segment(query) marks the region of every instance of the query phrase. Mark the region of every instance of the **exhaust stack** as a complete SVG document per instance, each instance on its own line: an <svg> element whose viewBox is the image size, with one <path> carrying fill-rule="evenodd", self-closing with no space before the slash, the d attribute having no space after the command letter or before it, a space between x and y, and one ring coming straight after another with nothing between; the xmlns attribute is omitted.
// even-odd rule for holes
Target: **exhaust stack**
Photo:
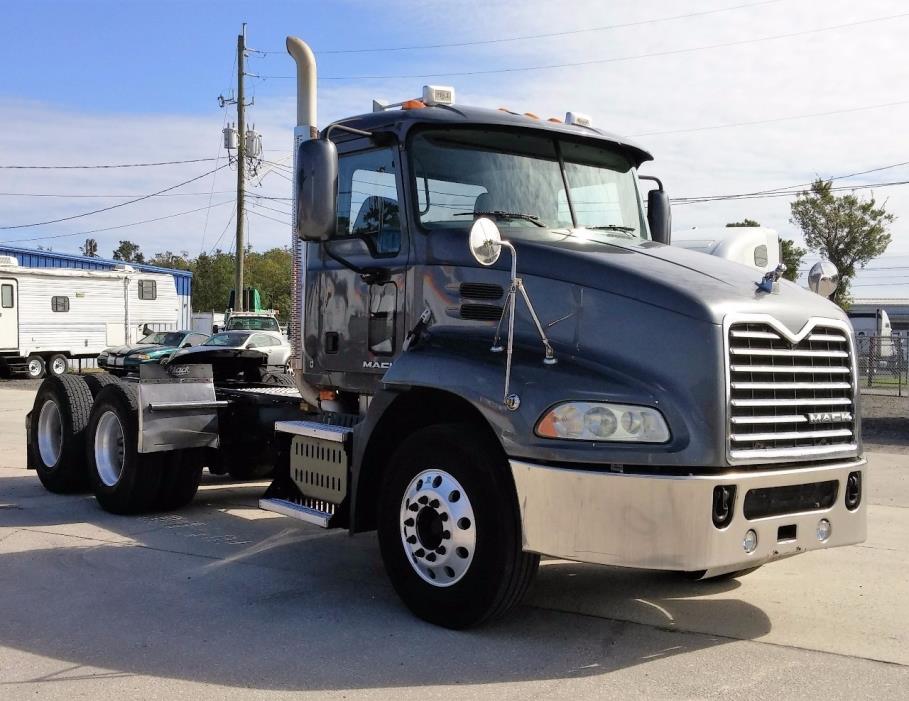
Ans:
<svg viewBox="0 0 909 701"><path fill-rule="evenodd" d="M306 306L305 292L306 246L296 235L297 219L297 153L299 144L303 141L318 138L316 99L317 83L317 73L315 56L309 46L300 38L288 36L285 47L296 63L297 71L297 115L294 133L294 180L293 189L294 205L292 215L292 288L291 313L288 329L292 347L292 364L295 375L295 382L304 401L315 408L319 408L318 394L304 379L304 358L302 338L304 313Z"/></svg>
<svg viewBox="0 0 909 701"><path fill-rule="evenodd" d="M288 36L286 40L286 49L295 61L297 69L297 129L307 129L308 135L299 140L313 139L318 137L316 100L317 82L317 72L315 56L310 48L304 41L297 37Z"/></svg>

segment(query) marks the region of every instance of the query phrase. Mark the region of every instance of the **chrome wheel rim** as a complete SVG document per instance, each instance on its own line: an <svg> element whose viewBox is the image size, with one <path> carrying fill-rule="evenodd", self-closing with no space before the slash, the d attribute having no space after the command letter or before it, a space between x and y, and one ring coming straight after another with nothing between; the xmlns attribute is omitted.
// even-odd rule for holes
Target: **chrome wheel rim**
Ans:
<svg viewBox="0 0 909 701"><path fill-rule="evenodd" d="M38 421L38 446L40 456L46 467L55 467L62 452L63 434L62 418L57 403L52 400L46 400L40 410Z"/></svg>
<svg viewBox="0 0 909 701"><path fill-rule="evenodd" d="M469 569L476 549L476 524L471 502L465 490L455 478L445 471L429 469L421 472L409 483L402 500L399 523L402 542L408 562L421 579L436 587L452 586L462 579Z"/></svg>
<svg viewBox="0 0 909 701"><path fill-rule="evenodd" d="M42 362L38 359L32 359L28 361L27 369L28 367L28 372L31 377L37 377L41 374L42 368Z"/></svg>
<svg viewBox="0 0 909 701"><path fill-rule="evenodd" d="M109 487L116 486L122 474L124 462L124 436L122 424L114 411L107 411L100 418L97 425L95 434L94 451L95 462L98 475L102 482Z"/></svg>
<svg viewBox="0 0 909 701"><path fill-rule="evenodd" d="M52 372L57 375L65 374L67 367L66 360L62 358L57 358L52 361L51 368Z"/></svg>

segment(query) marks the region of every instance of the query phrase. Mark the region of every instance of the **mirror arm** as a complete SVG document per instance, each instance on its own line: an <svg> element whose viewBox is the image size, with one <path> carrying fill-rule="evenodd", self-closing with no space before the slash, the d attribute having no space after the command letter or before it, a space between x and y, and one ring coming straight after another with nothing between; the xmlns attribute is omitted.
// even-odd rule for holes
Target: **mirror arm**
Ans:
<svg viewBox="0 0 909 701"><path fill-rule="evenodd" d="M345 132L357 135L369 137L373 137L372 132L358 129L344 125L345 124L335 123L326 128L320 137L325 140L329 139L331 131L338 129Z"/></svg>
<svg viewBox="0 0 909 701"><path fill-rule="evenodd" d="M657 184L657 188L660 192L664 191L663 185L660 179L654 176L646 175L638 175L638 180L646 180L654 182Z"/></svg>

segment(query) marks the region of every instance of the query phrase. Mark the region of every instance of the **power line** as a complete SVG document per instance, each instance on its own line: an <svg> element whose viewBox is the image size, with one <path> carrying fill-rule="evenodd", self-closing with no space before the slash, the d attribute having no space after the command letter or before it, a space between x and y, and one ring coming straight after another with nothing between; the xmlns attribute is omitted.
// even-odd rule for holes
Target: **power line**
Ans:
<svg viewBox="0 0 909 701"><path fill-rule="evenodd" d="M67 221L92 215L126 206L141 201L157 196L208 176L217 171L227 167L228 163L207 172L164 189L130 200L106 207L78 214L60 218L26 224L0 226L0 230L6 230L28 228Z"/></svg>
<svg viewBox="0 0 909 701"><path fill-rule="evenodd" d="M732 47L814 34L897 19L909 16L909 12L897 14L800 31L692 47L637 54L626 56L553 64L495 69L488 69L431 73L371 75L327 76L318 78L325 81L406 79L429 78L462 77L545 70L574 67L580 67L638 60L643 58L662 57L715 49ZM266 76L259 76L260 79L281 79L296 80L296 76Z"/></svg>
<svg viewBox="0 0 909 701"><path fill-rule="evenodd" d="M782 0L761 0L763 1L747 3L709 10L616 24L595 26L555 32L514 36L480 40L447 43L351 49L318 50L317 54L350 54L392 52L477 46L566 36L647 25L715 14L777 3ZM286 53L286 51L256 51L265 55Z"/></svg>
<svg viewBox="0 0 909 701"><path fill-rule="evenodd" d="M793 115L781 117L766 119L688 128L645 132L629 135L635 137L666 135L695 132L764 124L842 114L904 105L909 104L909 100L899 101L844 109L798 115Z"/></svg>
<svg viewBox="0 0 909 701"><path fill-rule="evenodd" d="M0 192L0 196L19 197L52 198L68 198L103 199L125 198L126 199L139 197L141 195L135 194L79 194L57 193L35 193L13 192ZM211 194L208 192L187 192L185 193L172 193L157 195L163 197L205 196ZM230 194L235 192L231 190L229 191L215 191L213 194Z"/></svg>
<svg viewBox="0 0 909 701"><path fill-rule="evenodd" d="M247 211L258 216L272 221L290 226L291 222L287 220L280 220L276 218L266 215L254 209L247 210Z"/></svg>
<svg viewBox="0 0 909 701"><path fill-rule="evenodd" d="M234 207L226 223L224 228L212 246L209 250L209 255L214 252L216 248L229 228L236 214L236 200L234 200Z"/></svg>
<svg viewBox="0 0 909 701"><path fill-rule="evenodd" d="M671 200L674 205L685 205L724 201L765 199L769 198L798 196L806 191L790 191L751 195L737 195L707 196L699 198L684 198ZM850 191L908 185L909 180L897 181L856 185L847 185L831 187L831 191Z"/></svg>
<svg viewBox="0 0 909 701"><path fill-rule="evenodd" d="M0 165L0 169L20 169L25 170L30 169L49 170L60 169L58 170L75 169L106 169L161 166L208 162L215 160L214 158L199 158L197 159L190 159L159 162L112 164L88 165Z"/></svg>
<svg viewBox="0 0 909 701"><path fill-rule="evenodd" d="M877 167L870 169L822 179L833 181L841 180L899 167L909 165L909 161ZM767 194L811 186L813 182L799 184L737 194L735 195L711 196L709 197L735 197L735 198ZM705 197L680 197L673 200L680 202L688 200L701 200Z"/></svg>
<svg viewBox="0 0 909 701"><path fill-rule="evenodd" d="M208 208L206 206L149 219L119 225L63 234L49 235L7 240L0 241L2 244L57 239L98 233L132 227L138 225L156 222L202 211ZM214 208L231 202L234 200L228 200L212 205Z"/></svg>

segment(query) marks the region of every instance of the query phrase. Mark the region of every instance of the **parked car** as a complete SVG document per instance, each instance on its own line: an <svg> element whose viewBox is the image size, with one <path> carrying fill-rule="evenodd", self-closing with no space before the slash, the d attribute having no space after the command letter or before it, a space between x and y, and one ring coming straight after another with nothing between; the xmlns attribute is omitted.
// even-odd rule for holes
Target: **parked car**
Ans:
<svg viewBox="0 0 909 701"><path fill-rule="evenodd" d="M224 351L255 351L266 356L265 364L270 371L287 371L291 354L291 347L287 340L277 332L270 332L250 330L237 330L216 333L203 343L194 347L177 350L170 358L169 362L204 362L201 356L212 353L224 358ZM200 356L197 360L194 356Z"/></svg>
<svg viewBox="0 0 909 701"><path fill-rule="evenodd" d="M132 372L138 372L140 364L152 362L156 363L171 356L177 349L186 349L197 346L209 339L209 335L189 330L180 330L176 331L159 331L150 333L136 343L105 349L97 358L98 366L114 374L122 375Z"/></svg>

